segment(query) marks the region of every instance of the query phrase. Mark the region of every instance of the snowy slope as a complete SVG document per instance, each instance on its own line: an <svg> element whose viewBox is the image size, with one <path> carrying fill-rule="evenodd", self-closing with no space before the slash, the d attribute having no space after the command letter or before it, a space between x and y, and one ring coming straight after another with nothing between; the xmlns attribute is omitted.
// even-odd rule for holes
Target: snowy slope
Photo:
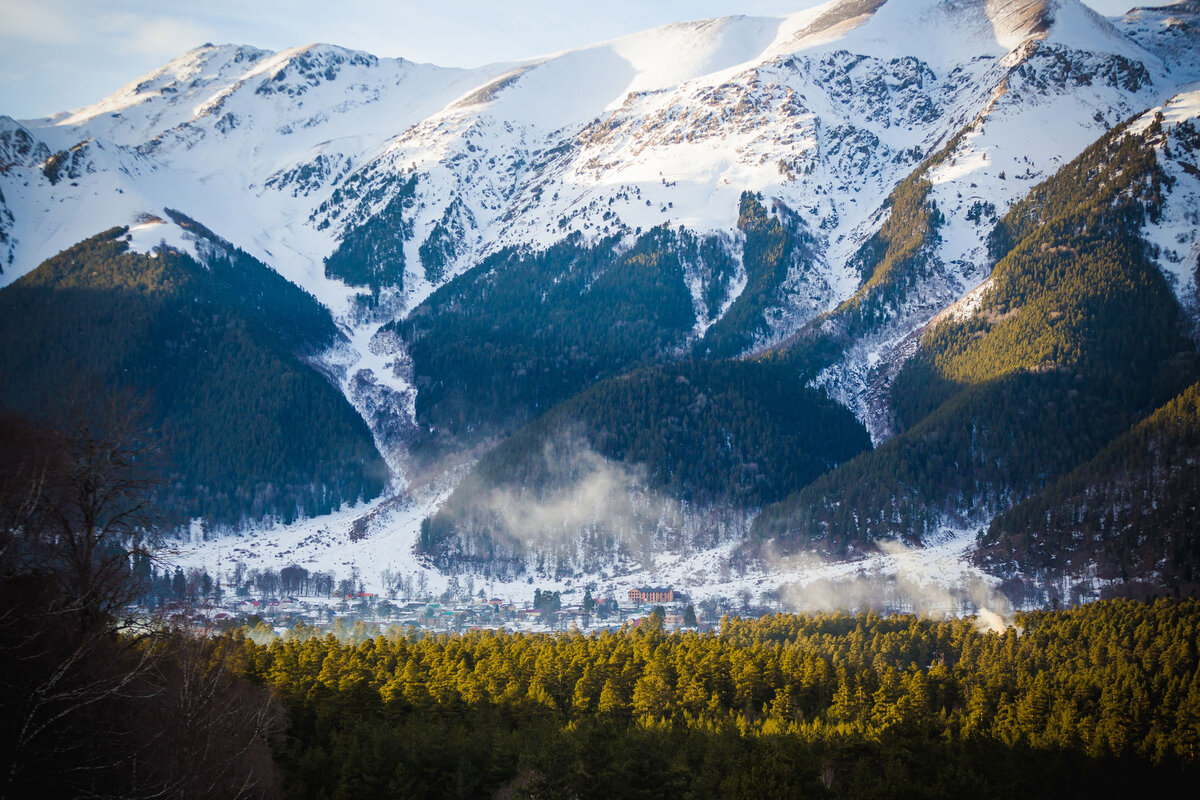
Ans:
<svg viewBox="0 0 1200 800"><path fill-rule="evenodd" d="M998 42L1016 43L1021 25L1026 34L1014 48L995 60L983 86L990 86L990 95L957 118L962 127L922 175L934 185L930 196L944 217L932 255L932 273L886 324L858 340L844 359L821 375L818 381L859 414L878 441L890 436L890 422L885 411L888 385L902 361L914 352L921 332L935 315L978 286L991 270L984 242L994 223L1014 203L1115 124L1172 96L1193 74L1147 48L1160 40L1151 32L1135 40L1079 3L988 3L985 10ZM1190 35L1194 47L1200 48L1200 36Z"/></svg>
<svg viewBox="0 0 1200 800"><path fill-rule="evenodd" d="M409 171L417 173L419 205L408 264L420 265L417 249L457 199L464 223L451 275L507 243L546 245L577 229L591 234L670 223L700 230L731 230L742 190L761 190L809 213L827 235L832 273L854 248L896 180L989 105L1014 64L1036 56L1027 46L1038 38L1062 52L1077 50L1141 61L1155 75L1163 62L1078 3L894 0L888 3L835 3L782 19L732 18L669 26L523 64L454 71L314 44L273 54L247 47L204 47L183 56L88 108L24 124L53 153L87 142L115 153L84 168L96 177L65 187L34 179L24 197L6 200L14 215L14 263L1 280L9 282L87 231L127 221L131 207L174 203L336 306L345 300L322 276L321 259L332 250L346 226L377 212ZM1131 103L1116 92L1098 91L1079 101L1080 113L1056 114L1052 127L1065 133L1102 108L1113 117ZM1033 154L1035 173L1076 153L1087 130ZM76 210L70 231L49 227L38 216ZM876 12L827 26L840 9L875 6ZM1011 124L1027 131L1052 123L1044 112ZM854 276L838 275L837 295L853 291ZM98 190L110 202L94 204L87 199ZM113 198L118 191L133 192L138 200ZM413 283L420 286L423 271L413 266Z"/></svg>
<svg viewBox="0 0 1200 800"><path fill-rule="evenodd" d="M1193 325L1192 334L1194 339L1200 339L1200 287L1197 282L1200 271L1200 82L1192 84L1160 107L1149 110L1138 123L1147 126L1161 113L1165 134L1158 143L1158 161L1169 180L1162 214L1156 219L1147 219L1143 232L1153 257L1166 276L1182 305L1190 314Z"/></svg>
<svg viewBox="0 0 1200 800"><path fill-rule="evenodd" d="M104 149L117 164L98 163L90 151L70 183L54 183L28 170L20 183L29 196L25 203L8 201L16 211L16 264L1 277L5 284L79 238L81 232L126 223L138 213L172 206L206 222L336 308L346 291L324 282L319 258L333 248L328 236L314 236L310 225L297 232L294 223L305 218L326 189L381 147L386 140L491 73L447 69L389 60L325 45L314 45L273 54L245 47L204 47L189 53L91 107L24 124L31 134L50 151L59 152L88 141L87 150ZM40 217L47 214L72 217L68 231ZM298 172L297 166L318 165Z"/></svg>
<svg viewBox="0 0 1200 800"><path fill-rule="evenodd" d="M737 542L689 553L661 553L650 566L640 565L626 572L566 577L538 574L536 581L481 579L488 596L528 605L536 591L561 591L565 598L575 592L581 599L584 584L596 584L598 595L625 598L632 587L666 584L687 592L695 603L707 598L735 598L745 593L760 603L773 598L794 609L820 610L877 608L884 604L895 610L940 616L977 613L981 610L1011 611L1011 604L998 588L998 581L968 562L976 534L975 530L947 528L921 549L891 545L864 559L850 562L829 561L813 556L777 558L743 571L729 569ZM396 576L437 596L446 590L453 578L413 555L421 519L431 513L444 495L424 494L400 502L379 501L317 519L247 531L241 536L205 540L201 534L173 545L161 554L170 563L186 569L197 568L222 577L231 589L231 577L239 562L248 568L278 570L293 565L334 575L337 580L357 574L368 591L384 594ZM356 522L366 534L353 535Z"/></svg>
<svg viewBox="0 0 1200 800"><path fill-rule="evenodd" d="M1114 21L1121 32L1138 42L1161 59L1164 65L1180 82L1200 78L1200 48L1196 48L1196 38L1200 30L1200 3L1195 0L1178 0L1176 2L1154 7L1132 9L1123 17Z"/></svg>

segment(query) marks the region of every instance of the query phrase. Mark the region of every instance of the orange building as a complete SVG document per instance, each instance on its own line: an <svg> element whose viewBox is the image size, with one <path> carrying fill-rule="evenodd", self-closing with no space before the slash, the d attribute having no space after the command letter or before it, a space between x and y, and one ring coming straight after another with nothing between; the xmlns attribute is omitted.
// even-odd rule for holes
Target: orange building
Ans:
<svg viewBox="0 0 1200 800"><path fill-rule="evenodd" d="M664 588L660 587L639 587L629 590L629 600L634 603L667 603L674 602L674 592L672 588L668 587Z"/></svg>

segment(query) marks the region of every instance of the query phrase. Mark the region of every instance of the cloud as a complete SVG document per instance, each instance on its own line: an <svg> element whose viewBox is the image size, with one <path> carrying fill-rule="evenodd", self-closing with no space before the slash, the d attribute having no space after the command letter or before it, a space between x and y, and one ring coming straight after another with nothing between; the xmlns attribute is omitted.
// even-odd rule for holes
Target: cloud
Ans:
<svg viewBox="0 0 1200 800"><path fill-rule="evenodd" d="M752 517L742 509L700 506L682 501L653 488L645 467L611 460L591 449L585 438L571 432L552 436L532 458L526 460L496 481L477 472L463 482L438 514L449 535L456 536L465 554L497 551L546 569L591 572L651 568L660 554L693 552L744 534Z"/></svg>
<svg viewBox="0 0 1200 800"><path fill-rule="evenodd" d="M0 18L5 21L0 27L0 40L49 45L61 45L76 44L83 39L82 33L87 29L70 3L63 0L42 0L36 3L25 0L0 0Z"/></svg>
<svg viewBox="0 0 1200 800"><path fill-rule="evenodd" d="M220 38L215 29L203 21L203 10L188 14L184 5L181 12L130 0L99 2L79 0L0 0L0 112L19 118L51 113L94 103L121 86L203 42Z"/></svg>
<svg viewBox="0 0 1200 800"><path fill-rule="evenodd" d="M99 21L99 27L111 40L118 51L164 59L169 59L217 37L213 28L190 19L174 17L147 18L132 14L110 14Z"/></svg>

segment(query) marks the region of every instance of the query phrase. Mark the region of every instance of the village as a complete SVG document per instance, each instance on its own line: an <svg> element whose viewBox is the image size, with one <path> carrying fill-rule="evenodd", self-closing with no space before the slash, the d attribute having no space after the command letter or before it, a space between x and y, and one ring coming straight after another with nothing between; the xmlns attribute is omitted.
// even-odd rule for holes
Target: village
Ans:
<svg viewBox="0 0 1200 800"><path fill-rule="evenodd" d="M681 630L711 631L724 615L759 616L778 609L744 607L733 600L707 599L695 605L686 594L671 587L636 586L620 597L613 593L593 597L590 585L578 591L535 591L532 602L515 602L501 598L450 599L446 598L398 599L358 590L335 595L221 596L193 601L174 601L138 609L145 614L196 630L216 632L245 625L258 639L266 635L285 636L294 630L313 635L333 634L340 639L360 640L395 629L407 633L455 633L487 629L515 632L589 632L652 624L667 631Z"/></svg>
<svg viewBox="0 0 1200 800"><path fill-rule="evenodd" d="M639 626L655 612L658 618L650 623L665 630L716 631L724 617L752 619L779 612L841 608L852 611L872 611L883 616L914 613L945 617L977 615L999 619L990 608L1011 608L1004 597L980 587L959 587L955 592L906 580L903 575L868 571L865 564L852 575L820 577L807 583L764 588L745 582L727 586L728 593L702 592L695 596L671 583L632 586L604 580L560 581L543 590L532 576L518 586L477 582L476 575L452 576L440 587L427 580L424 573L383 569L376 585L367 585L356 568L340 578L334 571L313 571L294 565L280 569L250 568L239 560L218 579L202 568L150 571L139 578L142 591L130 610L135 617L210 634L243 627L252 629L256 638L283 636L301 630L306 636L330 633L343 640L360 641L375 635L451 634L483 629L513 632L593 632Z"/></svg>

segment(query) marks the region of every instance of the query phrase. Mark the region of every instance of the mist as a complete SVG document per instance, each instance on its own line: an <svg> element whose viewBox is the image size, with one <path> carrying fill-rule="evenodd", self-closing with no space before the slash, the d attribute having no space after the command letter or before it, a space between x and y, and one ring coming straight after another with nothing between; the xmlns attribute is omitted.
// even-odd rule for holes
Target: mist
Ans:
<svg viewBox="0 0 1200 800"><path fill-rule="evenodd" d="M662 498L645 490L646 480L643 472L602 457L579 438L573 437L547 443L543 451L549 488L539 490L507 487L493 489L476 503L497 515L505 533L528 546L543 547L562 543L586 528L601 529L620 534L638 531L656 524L661 515Z"/></svg>
<svg viewBox="0 0 1200 800"><path fill-rule="evenodd" d="M499 485L463 486L443 511L454 525L455 536L465 558L480 552L515 559L543 574L620 572L653 567L658 553L688 554L701 552L731 540L744 538L754 514L750 511L725 505L702 507L671 497L655 489L645 467L612 460L595 451L583 436L573 432L557 436L545 444L532 465L521 465L525 477L506 476Z"/></svg>
<svg viewBox="0 0 1200 800"><path fill-rule="evenodd" d="M908 613L935 618L975 616L979 631L1002 633L1012 626L1013 608L1011 602L980 575L964 570L956 581L948 583L931 577L918 560L924 550L910 547L896 541L879 541L877 555L860 562L831 562L813 554L793 556L768 555L765 559L768 571L813 576L780 585L780 599L789 610L800 612L855 612L873 610L882 613Z"/></svg>

